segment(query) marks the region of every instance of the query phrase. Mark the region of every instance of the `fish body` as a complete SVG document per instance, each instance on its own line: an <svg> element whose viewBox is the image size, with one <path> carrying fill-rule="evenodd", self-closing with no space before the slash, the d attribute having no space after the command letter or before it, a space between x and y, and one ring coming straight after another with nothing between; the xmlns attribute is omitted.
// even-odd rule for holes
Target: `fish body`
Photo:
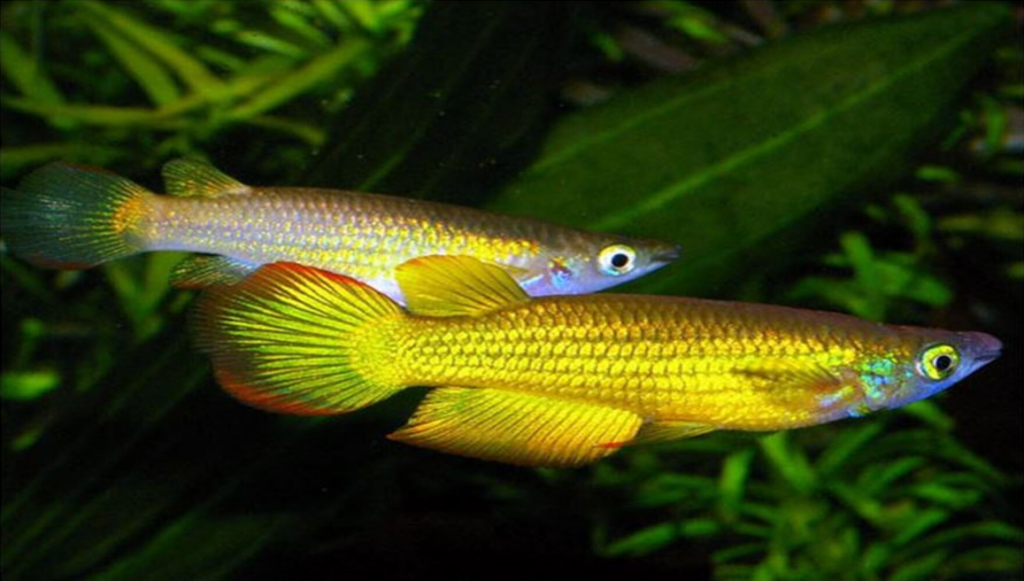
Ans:
<svg viewBox="0 0 1024 581"><path fill-rule="evenodd" d="M201 162L180 159L164 166L168 195L157 195L117 175L69 164L51 164L26 177L17 191L5 190L1 230L14 253L36 262L61 266L84 267L140 252L167 250L207 254L187 259L173 275L176 285L190 287L236 282L263 264L282 261L299 263L338 273L363 281L398 301L403 300L393 272L400 263L425 255L464 255L505 268L530 295L590 293L625 282L662 267L678 255L674 246L665 243L586 232L525 218L498 215L474 209L412 199L348 191L302 188L257 188L246 185Z"/></svg>
<svg viewBox="0 0 1024 581"><path fill-rule="evenodd" d="M291 265L269 265L238 286L215 289L200 301L195 319L199 347L211 354L217 377L229 392L245 402L268 410L305 414L345 413L415 385L434 387L408 425L391 436L396 439L457 454L528 465L573 466L596 460L627 444L687 437L722 429L763 431L796 428L901 406L943 390L999 356L1000 343L990 335L882 325L848 316L782 307L680 298L618 295L527 297L502 270L464 257L428 257L400 266L397 275L409 303L409 311L350 279Z"/></svg>

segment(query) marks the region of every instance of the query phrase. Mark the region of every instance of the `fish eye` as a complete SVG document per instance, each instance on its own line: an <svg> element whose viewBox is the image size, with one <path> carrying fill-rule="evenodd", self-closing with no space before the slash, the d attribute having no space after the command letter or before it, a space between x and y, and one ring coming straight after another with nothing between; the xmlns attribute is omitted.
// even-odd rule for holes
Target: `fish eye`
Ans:
<svg viewBox="0 0 1024 581"><path fill-rule="evenodd" d="M944 344L930 346L923 350L918 358L916 367L919 374L926 378L933 380L940 380L949 377L956 369L960 361L960 355L954 346Z"/></svg>
<svg viewBox="0 0 1024 581"><path fill-rule="evenodd" d="M632 247L620 244L616 244L602 249L598 257L598 266L603 273L614 276L618 276L629 273L635 268L636 258L636 252Z"/></svg>

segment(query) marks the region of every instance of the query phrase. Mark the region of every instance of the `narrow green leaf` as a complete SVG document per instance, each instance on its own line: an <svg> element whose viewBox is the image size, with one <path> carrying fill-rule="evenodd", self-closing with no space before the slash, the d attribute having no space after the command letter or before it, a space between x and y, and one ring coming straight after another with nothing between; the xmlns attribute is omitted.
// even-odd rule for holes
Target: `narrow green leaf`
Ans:
<svg viewBox="0 0 1024 581"><path fill-rule="evenodd" d="M907 522L901 526L898 533L893 539L893 544L897 546L905 545L920 536L949 519L950 515L949 511L936 508L928 508L916 514Z"/></svg>
<svg viewBox="0 0 1024 581"><path fill-rule="evenodd" d="M169 73L163 65L135 43L124 37L122 33L99 18L91 15L84 18L91 28L135 81L146 93L154 104L160 106L168 105L178 99L180 95L177 86Z"/></svg>
<svg viewBox="0 0 1024 581"><path fill-rule="evenodd" d="M676 540L679 536L678 525L671 523L663 523L645 528L612 543L604 549L604 554L611 557L624 556L638 556L648 554L663 548Z"/></svg>
<svg viewBox="0 0 1024 581"><path fill-rule="evenodd" d="M311 87L330 80L343 68L355 62L368 48L369 44L361 40L355 39L342 43L312 60L294 72L281 78L234 109L229 114L229 118L237 120L250 118L272 109L308 91Z"/></svg>
<svg viewBox="0 0 1024 581"><path fill-rule="evenodd" d="M124 150L96 144L73 143L38 143L31 145L0 148L0 178L6 179L14 175L51 160L77 161L102 166L125 155Z"/></svg>
<svg viewBox="0 0 1024 581"><path fill-rule="evenodd" d="M124 36L147 50L165 63L192 89L201 94L212 97L223 89L223 83L200 62L179 46L160 29L150 25L109 4L90 0L81 0L73 5L92 14L118 31Z"/></svg>
<svg viewBox="0 0 1024 581"><path fill-rule="evenodd" d="M724 461L718 487L719 491L719 506L724 517L728 519L735 518L738 514L744 495L755 453L752 448L731 453Z"/></svg>
<svg viewBox="0 0 1024 581"><path fill-rule="evenodd" d="M504 189L488 207L503 212L557 217L567 224L673 240L683 248L680 263L639 286L649 291L691 292L710 288L756 257L764 266L780 255L783 233L833 201L864 193L885 180L909 171L903 160L944 121L961 88L980 66L1009 18L1005 4L973 3L959 7L829 28L779 41L682 79L661 80L639 89L624 91L607 103L568 117L557 125L538 160L521 178ZM825 216L814 214L820 228Z"/></svg>
<svg viewBox="0 0 1024 581"><path fill-rule="evenodd" d="M61 376L53 370L38 370L36 371L11 371L0 374L0 399L18 401L27 401L35 399L51 391L59 386L61 382Z"/></svg>
<svg viewBox="0 0 1024 581"><path fill-rule="evenodd" d="M927 581L935 578L935 574L945 561L949 559L949 555L942 551L939 551L902 565L894 569L890 576L886 577L890 581Z"/></svg>
<svg viewBox="0 0 1024 581"><path fill-rule="evenodd" d="M789 432L782 431L760 439L760 445L765 455L776 470L790 486L799 493L806 494L812 492L816 485L817 477L806 457L800 449L790 443Z"/></svg>
<svg viewBox="0 0 1024 581"><path fill-rule="evenodd" d="M833 476L839 471L865 446L877 437L886 427L880 422L869 422L861 426L845 430L835 438L832 441L827 449L821 453L817 460L816 465L818 472L826 477Z"/></svg>
<svg viewBox="0 0 1024 581"><path fill-rule="evenodd" d="M17 88L24 96L46 103L63 103L64 99L54 83L50 79L37 59L32 58L22 50L13 37L5 32L0 32L0 67L5 75Z"/></svg>
<svg viewBox="0 0 1024 581"><path fill-rule="evenodd" d="M61 116L85 123L95 125L115 126L148 125L163 127L170 127L171 120L168 112L159 110L131 107L116 107L97 105L47 104L17 97L3 96L0 101L5 106L15 110L43 117Z"/></svg>

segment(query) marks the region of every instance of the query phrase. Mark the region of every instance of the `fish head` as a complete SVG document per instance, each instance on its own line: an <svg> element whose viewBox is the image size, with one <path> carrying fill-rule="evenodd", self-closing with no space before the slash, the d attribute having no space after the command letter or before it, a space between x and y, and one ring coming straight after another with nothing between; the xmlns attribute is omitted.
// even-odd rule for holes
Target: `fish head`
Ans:
<svg viewBox="0 0 1024 581"><path fill-rule="evenodd" d="M593 236L584 242L577 240L541 257L539 268L524 287L532 295L587 294L613 287L646 275L674 261L679 255L679 249L674 244L653 240L608 236Z"/></svg>
<svg viewBox="0 0 1024 581"><path fill-rule="evenodd" d="M932 396L957 383L1000 356L1002 345L999 340L988 334L976 332L956 332L906 327L897 327L897 333L903 336L901 347L881 356L869 359L858 368L858 378L863 394L862 404L852 407L851 416L882 409L894 409Z"/></svg>

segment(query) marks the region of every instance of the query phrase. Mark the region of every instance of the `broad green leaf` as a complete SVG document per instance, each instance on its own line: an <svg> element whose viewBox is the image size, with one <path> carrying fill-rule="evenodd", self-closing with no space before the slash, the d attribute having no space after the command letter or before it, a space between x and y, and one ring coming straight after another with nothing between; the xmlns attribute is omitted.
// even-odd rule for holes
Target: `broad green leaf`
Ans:
<svg viewBox="0 0 1024 581"><path fill-rule="evenodd" d="M639 287L651 291L696 292L713 288L756 258L760 267L780 255L777 244L789 245L797 227L812 217L821 228L826 205L865 194L887 180L911 171L905 160L945 120L950 106L998 39L1008 17L1006 5L996 3L973 3L959 7L832 27L778 41L721 64L714 63L687 78L662 80L621 93L605 104L569 116L557 125L538 160L517 180L499 193L488 207L503 212L556 217L566 224L671 240L682 246L680 261Z"/></svg>

